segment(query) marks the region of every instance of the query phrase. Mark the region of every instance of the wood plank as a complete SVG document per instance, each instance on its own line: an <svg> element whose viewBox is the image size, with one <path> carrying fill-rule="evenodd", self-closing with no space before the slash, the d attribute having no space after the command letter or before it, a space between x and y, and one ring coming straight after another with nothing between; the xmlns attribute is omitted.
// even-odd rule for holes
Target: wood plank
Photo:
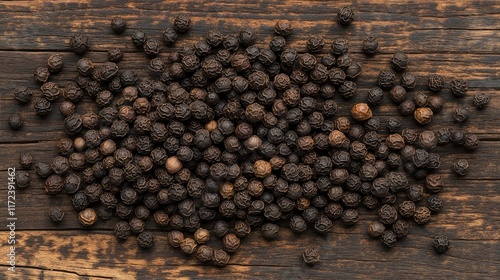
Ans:
<svg viewBox="0 0 500 280"><path fill-rule="evenodd" d="M462 78L469 80L469 95L465 101L453 98L448 89L441 93L448 104L429 126L419 128L414 121L405 122L405 126L419 129L434 129L444 126L463 129L478 136L482 141L480 149L471 154L454 147L438 148L444 164L439 172L445 178L447 186L441 195L445 203L442 211L426 226L412 226L410 235L391 250L384 249L378 240L372 240L366 236L366 226L377 214L360 208L361 221L353 227L345 227L335 220L332 234L319 236L310 230L299 236L283 227L276 242L264 241L256 229L242 244L242 248L232 257L229 265L222 269L200 264L196 259L166 245L165 232L148 220L147 228L157 233L157 244L150 250L139 250L133 237L124 242L117 242L112 230L116 217L107 222L100 221L90 229L81 229L67 195L51 197L44 194L43 183L31 169L32 185L26 190L17 190L17 274L8 274L5 261L0 266L0 279L156 279L160 277L172 279L206 278L229 279L239 278L290 279L377 279L398 277L402 279L428 278L433 279L500 279L500 212L494 210L500 201L500 159L496 156L500 147L500 118L495 109L500 106L500 45L497 38L500 30L500 2L492 0L390 2L375 0L358 2L321 0L317 1L295 0L276 2L266 0L254 2L240 0L206 1L157 0L115 1L36 0L32 1L0 1L0 113L0 199L6 195L7 168L16 165L20 151L31 151L36 161L49 162L56 154L54 149L57 139L64 137L56 102L52 113L43 120L37 119L29 105L21 106L13 99L12 90L19 85L38 87L33 80L33 71L44 64L48 56L58 51L64 58L67 66L64 72L50 79L64 87L77 74L74 66L79 57L69 52L68 42L70 35L81 32L91 36L93 44L89 57L96 61L105 61L108 48L119 46L126 52L124 61L119 64L122 69L129 68L135 70L143 80L148 78L146 56L132 45L130 35L136 29L145 30L148 35L159 36L177 14L186 13L194 20L193 29L173 47L164 48L160 56L164 58L171 52L201 39L209 29L218 28L227 33L237 32L244 24L256 28L259 34L258 46L266 46L273 34L275 20L285 18L293 23L295 30L286 43L300 51L305 51L305 42L310 34L322 34L327 42L322 53L327 53L333 40L340 37L348 38L353 57L363 65L363 74L358 80L358 93L347 103L339 96L335 97L340 106L339 115L347 115L351 103L366 100L366 90L375 85L378 72L389 67L388 61L395 51L405 51L411 58L410 70L419 77L416 91L426 91L426 77L430 72L444 75L447 79ZM452 113L459 102L470 104L471 95L480 92L493 96L488 108L474 112L470 120L460 126L452 121ZM356 15L354 23L345 29L334 22L337 9L345 5L352 5ZM437 234L447 234L453 245L445 255L437 255L431 247L431 238ZM310 246L319 248L322 262L314 267L307 267L300 259L301 250ZM361 54L362 40L367 36L377 36L380 44L380 52L371 59ZM387 98L374 112L384 125L390 116L399 116L394 105ZM19 132L11 132L4 120L15 111L21 111L25 119L25 127ZM113 35L109 27L110 19L117 15L127 18L130 27L123 35ZM468 176L459 178L452 173L451 166L458 158L466 158L471 165ZM62 225L54 225L47 217L48 208L59 204L67 213ZM79 104L81 112L93 109L91 102L85 100ZM0 236L5 239L9 233L5 227L0 227ZM0 255L6 256L9 247L0 245ZM0 211L0 220L6 221L7 211ZM220 248L220 241L213 238L210 244Z"/></svg>

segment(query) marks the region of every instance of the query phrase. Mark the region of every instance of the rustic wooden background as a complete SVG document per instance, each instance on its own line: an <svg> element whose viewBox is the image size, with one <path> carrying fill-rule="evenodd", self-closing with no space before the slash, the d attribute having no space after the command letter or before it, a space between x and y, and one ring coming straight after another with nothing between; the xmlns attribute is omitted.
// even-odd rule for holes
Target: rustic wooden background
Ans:
<svg viewBox="0 0 500 280"><path fill-rule="evenodd" d="M496 1L395 1L391 4L378 0L348 2L344 1L245 1L241 0L207 1L112 1L41 1L0 1L0 209L0 279L98 279L227 278L380 279L384 278L443 279L499 279L500 255L500 158L500 118L498 111L500 104L500 3ZM31 170L32 184L27 190L17 190L16 205L17 229L16 274L7 273L7 204L7 167L18 167L18 156L23 151L31 151L36 161L49 161L55 154L55 141L64 136L57 108L44 120L37 119L30 106L20 106L13 98L12 89L23 84L34 88L33 73L36 68L44 65L49 55L58 52L65 58L67 69L52 80L64 86L76 75L74 65L78 58L68 48L69 36L80 32L91 35L93 43L90 58L103 61L109 48L118 45L127 52L119 67L136 69L142 78L147 76L145 55L134 48L129 38L133 29L144 29L148 35L160 35L161 31L172 24L173 16L183 12L192 17L194 24L191 33L182 36L175 49L183 44L197 40L210 29L217 27L226 33L235 32L245 24L255 27L260 34L258 44L265 45L271 37L276 19L289 19L296 29L288 41L296 48L304 51L306 38L311 34L323 34L328 46L335 38L344 37L349 40L353 56L364 66L356 100L364 100L366 89L374 85L378 70L389 67L388 60L395 51L405 51L411 59L410 70L418 76L418 89L424 90L428 73L438 73L448 78L467 78L470 86L470 96L457 102L446 89L442 94L449 104L435 119L430 129L444 125L459 128L452 120L452 112L459 102L470 103L472 94L483 92L492 95L488 109L473 112L472 118L460 127L482 139L480 149L473 154L451 147L438 149L443 159L442 173L448 185L442 194L445 201L443 211L424 227L412 226L410 235L391 250L383 248L380 243L367 237L366 226L376 215L361 209L361 220L356 226L347 228L336 222L332 233L322 237L310 232L297 236L283 229L276 241L266 242L256 233L242 241L242 246L225 268L200 265L197 260L167 246L164 232L157 231L157 244L150 250L138 250L134 237L118 244L112 232L113 222L99 222L89 230L80 228L67 196L48 197L44 193L42 183ZM335 20L336 10L345 5L351 5L355 12L355 22L347 28L340 27ZM299 258L304 247L317 247L320 251L322 263L308 268ZM376 36L380 44L380 52L370 59L360 53L362 38ZM453 247L445 254L437 255L431 246L432 236L445 233L450 239ZM10 132L6 122L8 115L20 110L26 119L22 131ZM130 28L122 35L113 35L109 27L110 19L119 15L127 19ZM451 171L452 163L460 158L467 158L471 165L468 176L459 179ZM53 205L59 205L68 213L63 223L57 227L48 219L47 211ZM384 121L390 116L398 114L388 100L374 112ZM413 120L404 124L415 128ZM171 52L171 48L164 48L163 53Z"/></svg>

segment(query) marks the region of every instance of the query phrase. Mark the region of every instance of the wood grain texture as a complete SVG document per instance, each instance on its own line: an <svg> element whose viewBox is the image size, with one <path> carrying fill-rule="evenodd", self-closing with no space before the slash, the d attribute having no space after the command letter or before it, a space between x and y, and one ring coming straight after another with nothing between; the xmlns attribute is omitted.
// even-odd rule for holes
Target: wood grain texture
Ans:
<svg viewBox="0 0 500 280"><path fill-rule="evenodd" d="M500 117L496 109L500 107L500 44L498 40L500 29L500 3L494 0L474 1L388 1L370 0L351 3L346 1L245 1L241 0L225 1L117 1L40 0L36 1L0 1L0 145L0 224L6 222L7 167L17 167L19 153L30 150L36 161L49 162L56 153L54 149L57 140L65 135L61 128L62 117L57 113L57 101L51 114L41 121L32 112L32 104L21 106L13 100L12 89L21 85L37 88L32 75L36 68L45 64L47 58L56 51L62 55L67 66L64 72L50 78L64 88L77 75L74 66L79 57L69 52L69 36L82 31L92 37L92 50L87 56L96 61L104 61L109 47L119 46L126 52L124 61L118 66L136 70L141 78L148 79L146 56L132 45L129 35L136 29L141 29L151 36L160 36L162 31L171 25L174 17L180 13L188 14L194 21L192 32L182 36L175 46L162 48L162 58L186 44L192 44L204 36L209 29L218 28L227 33L237 32L244 24L256 28L259 34L258 46L268 45L276 19L288 19L294 24L294 31L286 43L304 52L308 34L322 34L326 40L325 54L334 38L348 38L353 58L363 65L363 75L357 80L358 90L352 101L344 102L340 96L333 97L340 105L339 115L347 113L352 102L366 100L366 91L374 85L379 71L390 67L388 62L394 51L405 51L411 59L410 71L419 77L416 90L425 91L428 73L440 73L449 81L454 78L463 78L469 81L469 95L463 100L454 99L447 88L441 94L448 104L427 128L434 129L443 126L459 127L450 117L459 103L470 103L473 94L483 92L493 96L487 109L476 111L460 128L477 135L482 140L480 148L472 154L455 147L438 148L444 162L440 172L448 183L442 195L445 202L444 210L425 226L412 226L410 235L391 250L384 249L378 241L366 237L366 225L375 218L375 213L361 209L361 221L353 227L345 227L335 220L332 233L321 237L310 231L298 236L283 227L277 241L267 242L256 232L242 241L242 248L232 257L228 267L220 268L204 265L167 245L165 232L148 221L147 228L157 233L157 244L149 250L138 249L133 238L118 243L112 233L113 223L100 221L90 229L81 229L67 195L45 196L42 182L31 170L32 184L27 190L17 190L17 274L8 274L6 262L8 232L4 226L0 226L0 279L169 279L202 278L233 279L238 278L273 279L500 279L500 158ZM354 23L345 29L335 22L336 10L345 5L351 5L356 14ZM436 255L431 246L431 238L437 234L447 234L453 245L445 255ZM305 247L320 248L321 264L308 268L300 259L300 254ZM381 51L370 59L361 53L362 40L368 36L377 36ZM124 34L115 36L109 28L110 18L120 15L128 20L129 28ZM19 110L24 114L25 127L17 132L10 131L6 123L7 116ZM47 218L47 210L54 205L60 205L66 212L67 218L57 227ZM373 113L384 122L391 116L398 116L395 106L387 99ZM468 176L459 178L452 173L451 166L458 158L466 158L471 166ZM89 100L83 100L78 110L95 110ZM410 118L405 118L405 126L423 130ZM213 240L215 246L220 246L219 241Z"/></svg>

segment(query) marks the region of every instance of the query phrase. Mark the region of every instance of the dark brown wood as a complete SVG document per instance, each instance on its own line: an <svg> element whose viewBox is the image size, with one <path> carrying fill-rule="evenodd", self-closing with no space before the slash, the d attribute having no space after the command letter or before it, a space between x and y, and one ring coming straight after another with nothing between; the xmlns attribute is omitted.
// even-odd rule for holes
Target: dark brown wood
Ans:
<svg viewBox="0 0 500 280"><path fill-rule="evenodd" d="M484 92L493 96L488 108L474 113L460 128L477 135L482 140L480 148L472 154L455 147L437 148L444 164L440 171L448 184L442 194L445 204L443 211L424 227L412 225L410 236L398 243L396 248L387 250L366 235L366 225L375 218L375 213L361 210L361 222L348 228L335 221L332 233L321 237L309 230L299 236L284 228L275 242L264 241L257 231L242 241L242 248L232 257L229 265L223 269L201 264L194 258L186 256L166 244L166 233L148 221L147 227L157 234L157 244L150 250L139 250L133 238L118 243L112 232L115 219L107 222L101 221L91 228L81 229L67 195L45 196L42 182L31 170L32 184L28 189L16 191L16 275L7 272L8 232L5 226L1 226L0 279L178 279L182 278L343 279L500 279L500 161L498 155L500 148L500 117L496 109L500 107L500 46L498 39L500 28L500 3L494 0L476 1L419 1L390 3L374 0L351 3L346 1L242 1L146 1L96 1L0 1L0 157L0 224L7 224L7 168L18 167L18 156L23 151L31 151L36 161L49 162L56 154L54 148L58 139L65 136L55 102L52 114L41 120L32 113L32 103L22 107L13 99L12 90L21 85L37 88L32 76L36 67L43 66L50 55L57 52L65 58L66 70L50 79L64 87L77 75L74 66L79 57L69 52L68 41L72 34L82 32L91 36L93 45L89 57L96 61L105 61L108 48L116 45L126 50L125 59L119 67L136 70L141 78L148 78L146 56L132 45L129 35L136 29L143 29L148 35L159 36L178 13L185 13L192 17L194 23L192 31L182 36L174 47L162 49L162 56L200 39L209 29L218 28L226 33L235 32L248 23L260 33L258 44L264 47L273 35L273 26L277 19L289 19L296 28L286 43L303 51L308 34L322 34L326 41L325 53L335 38L344 37L348 39L353 57L363 65L363 74L358 80L358 92L352 101L344 102L339 95L335 97L340 106L339 115L349 112L351 102L365 100L367 90L374 85L379 71L389 67L388 61L394 52L400 50L408 53L411 60L410 70L418 77L417 90L426 90L426 80L430 72L441 74L449 81L455 77L469 80L469 96L462 100L454 99L447 88L441 93L448 104L427 128L434 129L443 126L459 127L451 116L459 102L470 103L472 94ZM335 22L336 10L345 5L352 5L357 17L354 24L344 29ZM437 255L430 244L435 234L447 234L453 246L445 255ZM381 51L370 59L360 52L362 41L367 36L377 36ZM301 252L306 246L320 249L321 262L313 267L306 266L300 259ZM109 28L110 18L120 15L128 20L129 28L124 34L115 36ZM458 158L466 158L471 166L468 176L459 179L452 173L451 166ZM6 122L8 115L21 111L25 119L25 128L16 132L10 131ZM47 217L48 208L59 204L66 212L67 217L61 225L54 225ZM388 99L373 112L384 124L389 116L399 116ZM96 110L89 100L83 100L81 111ZM405 126L421 129L411 118L405 118ZM214 246L220 246L216 240L212 240Z"/></svg>

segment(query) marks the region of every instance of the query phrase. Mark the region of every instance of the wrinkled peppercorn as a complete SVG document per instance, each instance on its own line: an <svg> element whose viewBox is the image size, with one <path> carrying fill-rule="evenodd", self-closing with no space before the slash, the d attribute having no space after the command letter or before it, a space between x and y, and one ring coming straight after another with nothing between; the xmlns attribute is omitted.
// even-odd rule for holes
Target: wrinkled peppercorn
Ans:
<svg viewBox="0 0 500 280"><path fill-rule="evenodd" d="M124 32L127 26L127 24L125 20L123 18L119 17L115 17L111 22L111 28L116 34L120 34Z"/></svg>
<svg viewBox="0 0 500 280"><path fill-rule="evenodd" d="M90 38L86 35L75 35L70 38L70 46L73 52L77 54L82 55L87 52L90 47Z"/></svg>
<svg viewBox="0 0 500 280"><path fill-rule="evenodd" d="M137 240L138 245L143 248L147 248L152 247L155 241L155 237L152 233L147 231L144 231L138 235Z"/></svg>
<svg viewBox="0 0 500 280"><path fill-rule="evenodd" d="M376 53L379 47L379 45L375 37L367 37L363 42L363 49L362 49L365 54L372 55Z"/></svg>
<svg viewBox="0 0 500 280"><path fill-rule="evenodd" d="M443 253L449 249L450 245L450 243L447 237L442 235L434 237L433 242L433 246L438 253Z"/></svg>
<svg viewBox="0 0 500 280"><path fill-rule="evenodd" d="M344 7L340 9L337 14L337 19L339 23L346 26L351 24L354 18L354 13L350 7Z"/></svg>
<svg viewBox="0 0 500 280"><path fill-rule="evenodd" d="M473 105L478 109L482 109L486 107L490 100L490 96L484 93L477 93L479 94L475 94L473 98Z"/></svg>
<svg viewBox="0 0 500 280"><path fill-rule="evenodd" d="M454 112L454 119L459 122L463 122L467 120L468 119L470 115L469 108L466 106L459 106Z"/></svg>
<svg viewBox="0 0 500 280"><path fill-rule="evenodd" d="M402 71L406 70L407 67L409 62L409 59L407 55L401 52L398 52L394 54L390 61L393 69L398 72L402 72Z"/></svg>
<svg viewBox="0 0 500 280"><path fill-rule="evenodd" d="M455 79L454 81L453 79L450 83L451 90L454 96L458 97L462 97L466 95L468 90L468 82L462 79Z"/></svg>

